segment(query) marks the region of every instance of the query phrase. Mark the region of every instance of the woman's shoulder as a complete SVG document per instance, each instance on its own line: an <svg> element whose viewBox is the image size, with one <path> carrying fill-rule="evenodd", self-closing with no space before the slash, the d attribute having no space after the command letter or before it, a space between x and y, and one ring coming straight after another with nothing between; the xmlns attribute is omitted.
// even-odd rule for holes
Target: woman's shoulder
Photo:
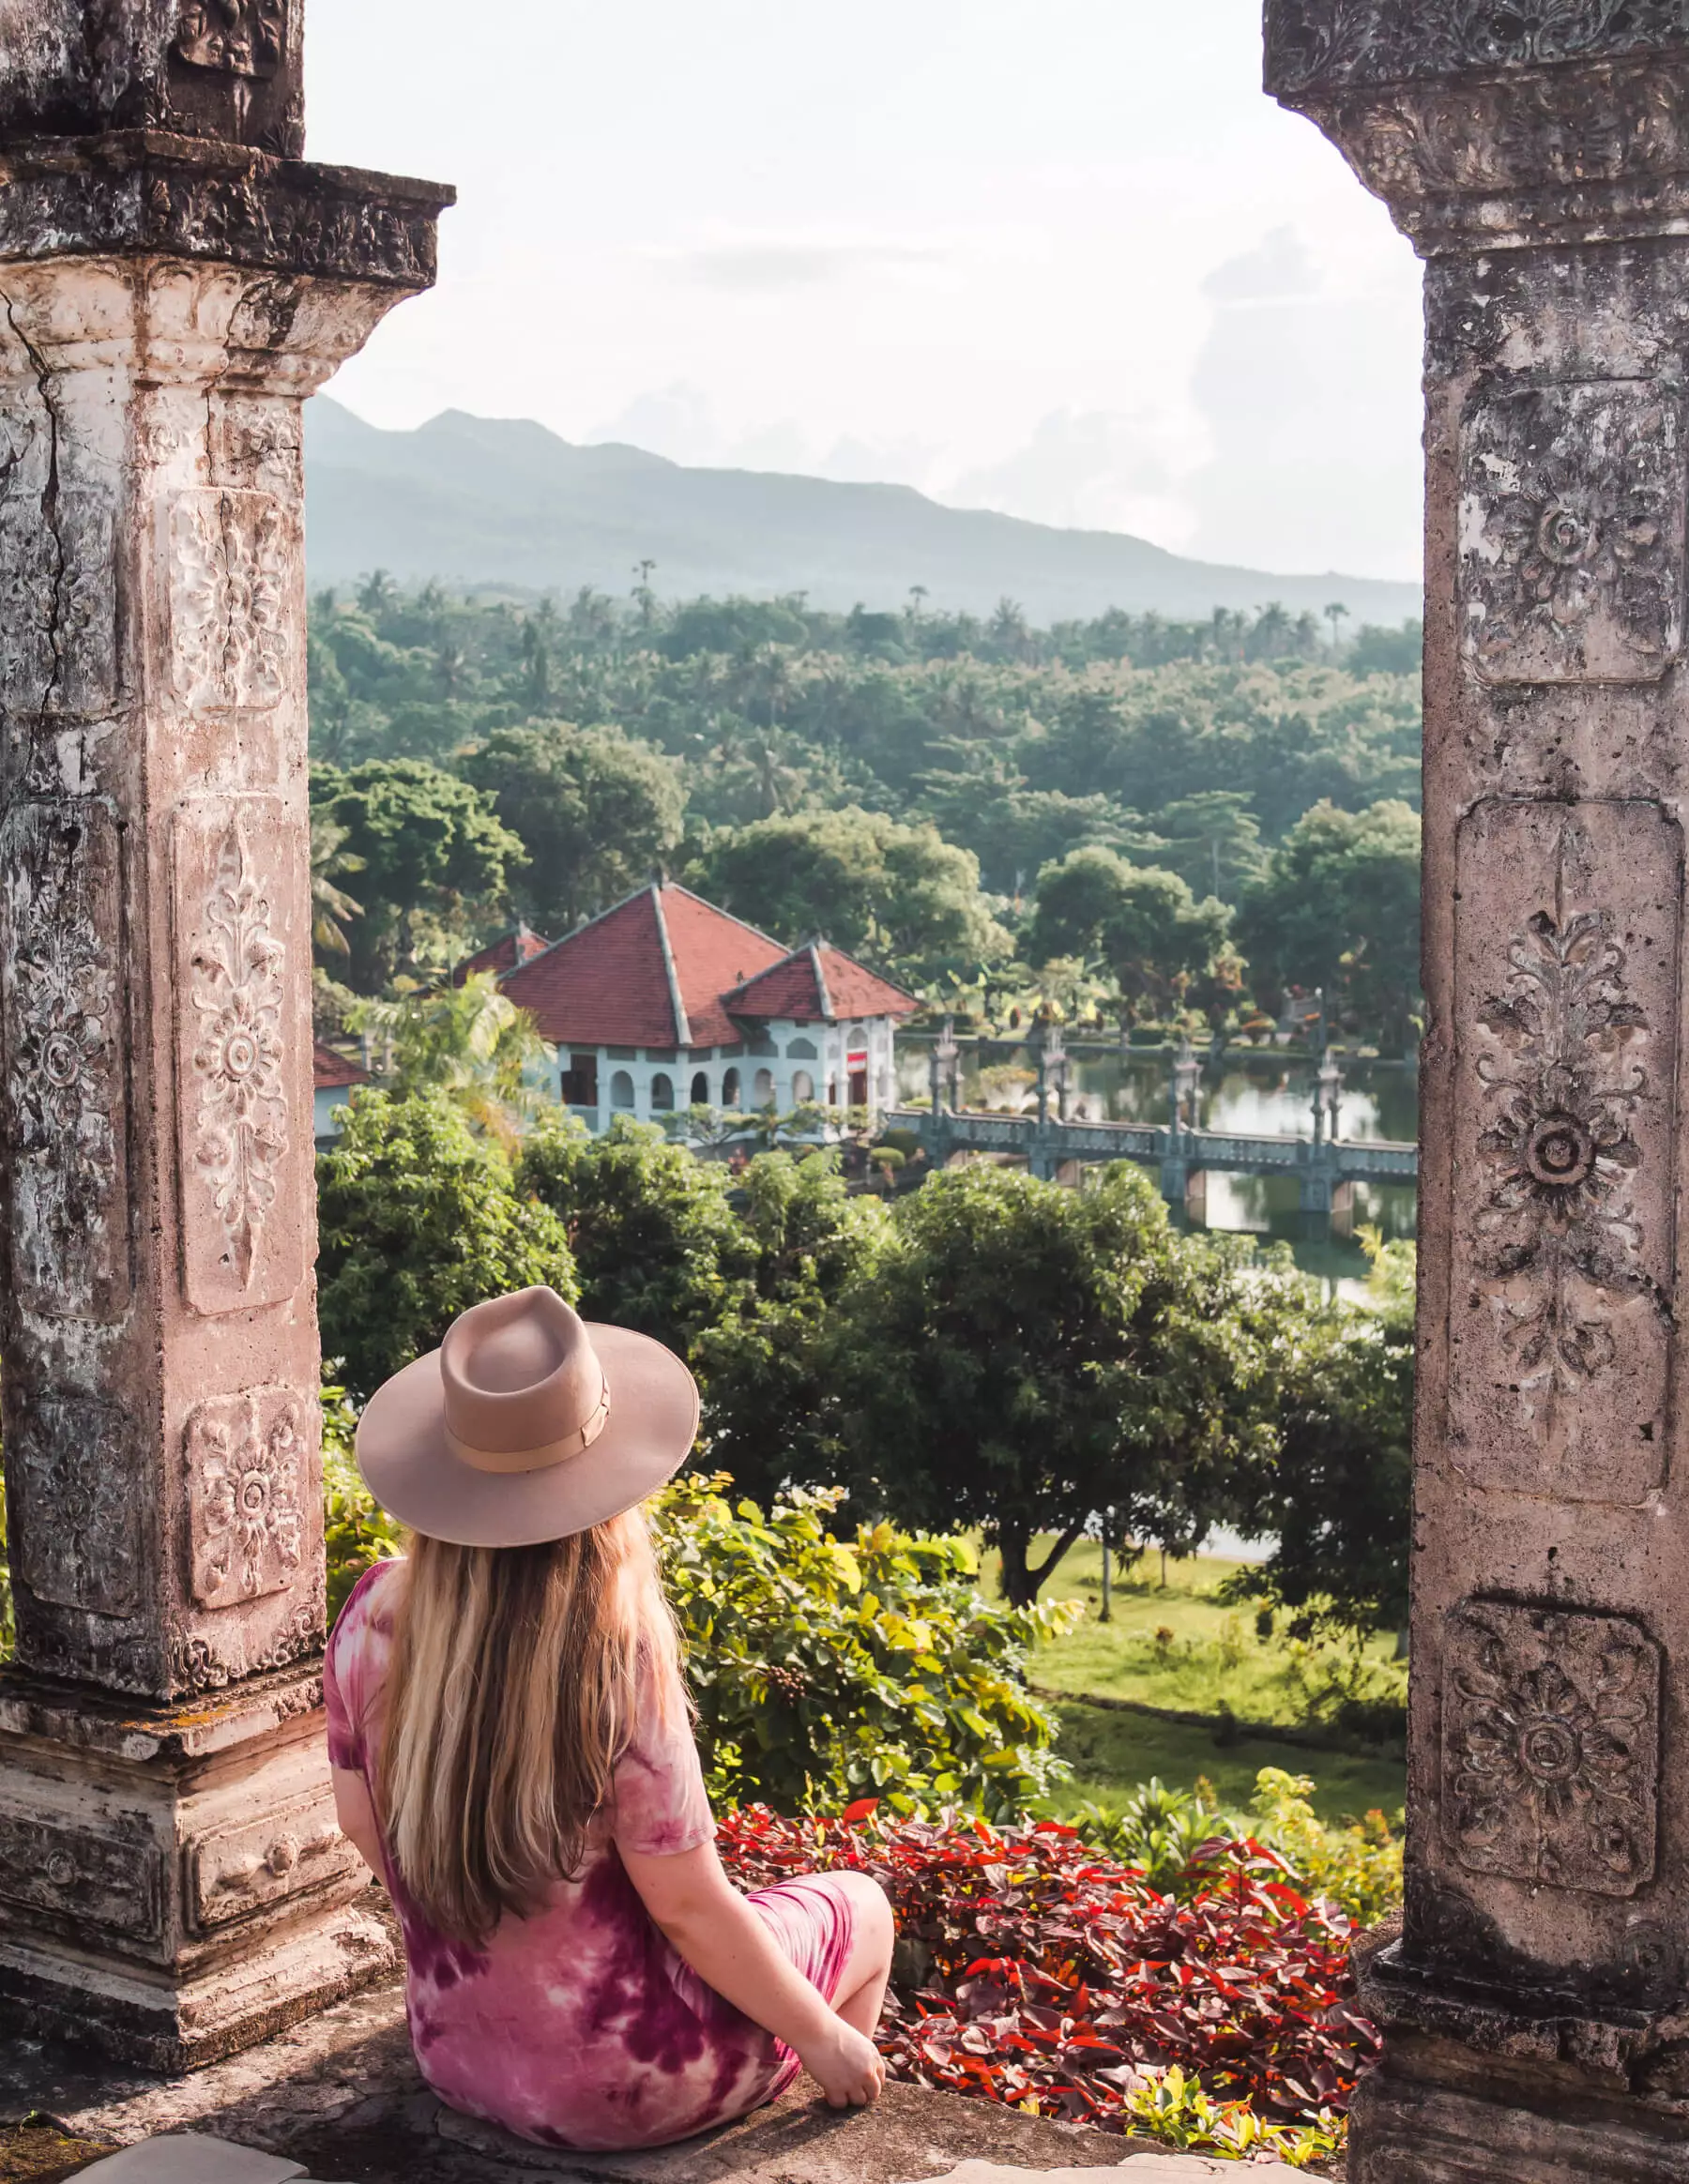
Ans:
<svg viewBox="0 0 1689 2184"><path fill-rule="evenodd" d="M386 1635L390 1632L396 1596L397 1575L405 1566L402 1559L382 1559L372 1565L358 1580L339 1612L330 1641L330 1649L336 1651L367 1633Z"/></svg>

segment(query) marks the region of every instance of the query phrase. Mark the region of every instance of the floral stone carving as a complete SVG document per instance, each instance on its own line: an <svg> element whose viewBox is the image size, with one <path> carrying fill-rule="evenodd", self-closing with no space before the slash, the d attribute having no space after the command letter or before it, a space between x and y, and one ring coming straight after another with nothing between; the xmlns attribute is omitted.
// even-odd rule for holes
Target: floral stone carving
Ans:
<svg viewBox="0 0 1689 2184"><path fill-rule="evenodd" d="M171 511L171 611L174 688L190 710L267 710L276 707L288 686L289 653L286 584L293 554L287 514L280 499L262 492L226 489L190 491L177 495Z"/></svg>
<svg viewBox="0 0 1689 2184"><path fill-rule="evenodd" d="M189 65L241 77L263 80L274 76L283 63L287 20L283 0L190 0L180 10L173 50L175 57Z"/></svg>
<svg viewBox="0 0 1689 2184"><path fill-rule="evenodd" d="M131 1448L120 1413L113 1405L80 1397L44 1397L24 1403L15 1430L14 1507L18 1577L35 1600L114 1619L133 1615L139 1603L142 1510Z"/></svg>
<svg viewBox="0 0 1689 2184"><path fill-rule="evenodd" d="M1660 1737L1661 1653L1640 1624L1621 1615L1552 1611L1502 1600L1472 1600L1451 1609L1447 1621L1443 1747L1443 1829L1461 1863L1475 1872L1607 1895L1628 1896L1651 1879L1654 1873Z"/></svg>
<svg viewBox="0 0 1689 2184"><path fill-rule="evenodd" d="M299 1568L306 1536L307 1444L304 1405L299 1396L284 1389L262 1389L204 1403L190 1415L186 1444L193 1563L193 1598L202 1608L226 1607L288 1588Z"/></svg>
<svg viewBox="0 0 1689 2184"><path fill-rule="evenodd" d="M1398 0L1271 0L1267 11L1267 68L1269 91L1281 96L1317 86L1371 83L1663 50L1689 43L1689 23L1681 0L1507 0L1505 5L1474 5L1472 0L1418 0L1408 8Z"/></svg>
<svg viewBox="0 0 1689 2184"><path fill-rule="evenodd" d="M295 1206L278 1222L278 1203L293 1143L289 1118L290 1064L284 1035L286 942L277 889L292 841L274 799L254 797L188 808L177 816L176 879L179 927L191 935L178 1000L185 1273L190 1301L201 1312L221 1312L291 1296L304 1275L300 1214Z"/></svg>
<svg viewBox="0 0 1689 2184"><path fill-rule="evenodd" d="M5 1030L5 1097L11 1170L9 1243L16 1295L27 1310L48 1317L112 1320L126 1305L130 1282L122 1026L116 964L121 920L118 832L108 807L91 800L18 805L0 827L0 1000Z"/></svg>
<svg viewBox="0 0 1689 2184"><path fill-rule="evenodd" d="M1682 642L1685 507L1681 410L1675 395L1650 383L1604 382L1527 390L1481 402L1468 416L1464 433L1459 577L1464 654L1481 676L1495 683L1633 682L1659 678L1678 657Z"/></svg>
<svg viewBox="0 0 1689 2184"><path fill-rule="evenodd" d="M1652 804L1485 803L1461 829L1457 988L1468 1021L1460 1040L1451 1339L1451 1449L1458 1468L1482 1483L1586 1500L1637 1504L1664 1479L1670 1351L1679 896L1682 855L1680 829Z"/></svg>

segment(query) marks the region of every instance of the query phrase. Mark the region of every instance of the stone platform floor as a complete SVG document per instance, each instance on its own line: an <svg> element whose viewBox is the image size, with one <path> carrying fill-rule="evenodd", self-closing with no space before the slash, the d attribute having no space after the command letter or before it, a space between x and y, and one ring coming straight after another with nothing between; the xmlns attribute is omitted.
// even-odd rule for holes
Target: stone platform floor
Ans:
<svg viewBox="0 0 1689 2184"><path fill-rule="evenodd" d="M297 2161L308 2176L340 2184L921 2184L956 2175L959 2184L1018 2184L1032 2173L1075 2184L1084 2171L1124 2166L1134 2184L1184 2184L1198 2177L1289 2177L1289 2170L1198 2161L1121 2138L942 2093L894 2084L873 2111L829 2112L806 2080L772 2106L705 2139L633 2156L567 2154L536 2147L446 2110L421 2083L408 2043L401 1986L391 1982L248 2052L182 2079L160 2080L25 2037L0 2040L0 2184L58 2184L108 2151L172 2132L197 2132ZM10 2130L31 2114L51 2117L71 2143L49 2130Z"/></svg>

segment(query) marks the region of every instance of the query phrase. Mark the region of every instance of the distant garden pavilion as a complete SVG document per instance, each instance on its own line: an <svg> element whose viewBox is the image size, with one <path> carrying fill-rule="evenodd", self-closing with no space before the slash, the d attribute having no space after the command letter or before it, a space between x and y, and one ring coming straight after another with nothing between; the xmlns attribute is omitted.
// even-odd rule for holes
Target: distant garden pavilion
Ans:
<svg viewBox="0 0 1689 2184"><path fill-rule="evenodd" d="M617 1114L659 1120L688 1108L792 1110L811 1103L882 1111L895 1101L895 1026L918 1009L916 999L821 938L792 950L677 884L654 882L555 945L516 963L502 978L503 992L533 1016L541 1034L556 1050L556 1095L597 1133Z"/></svg>

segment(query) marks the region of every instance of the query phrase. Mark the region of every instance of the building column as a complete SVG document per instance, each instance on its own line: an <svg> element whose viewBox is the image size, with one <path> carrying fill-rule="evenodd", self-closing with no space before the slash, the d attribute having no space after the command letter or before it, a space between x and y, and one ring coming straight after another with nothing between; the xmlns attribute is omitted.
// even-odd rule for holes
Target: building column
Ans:
<svg viewBox="0 0 1689 2184"><path fill-rule="evenodd" d="M157 2068L192 2065L260 2038L388 1967L381 1930L350 1908L364 1877L334 1818L321 1718L325 1584L318 1420L301 405L397 302L432 281L441 190L277 158L239 141L244 130L297 151L299 4L266 19L252 79L183 15L140 2L82 7L44 0L0 99L0 1203L9 1258L0 1305L6 1491L18 1628L17 1662L0 1677L0 2011ZM110 79L54 83L64 52L106 52ZM33 83L56 126L88 133L50 142L25 97Z"/></svg>
<svg viewBox="0 0 1689 2184"><path fill-rule="evenodd" d="M1683 832L1689 735L1682 668L1689 303L1689 22L1681 7L1463 8L1442 0L1268 0L1268 86L1328 132L1426 260L1427 560L1423 1184L1406 1929L1363 1975L1363 2004L1386 2029L1384 2063L1361 2091L1348 2174L1359 2184L1689 2178L1689 1438L1681 1267Z"/></svg>

